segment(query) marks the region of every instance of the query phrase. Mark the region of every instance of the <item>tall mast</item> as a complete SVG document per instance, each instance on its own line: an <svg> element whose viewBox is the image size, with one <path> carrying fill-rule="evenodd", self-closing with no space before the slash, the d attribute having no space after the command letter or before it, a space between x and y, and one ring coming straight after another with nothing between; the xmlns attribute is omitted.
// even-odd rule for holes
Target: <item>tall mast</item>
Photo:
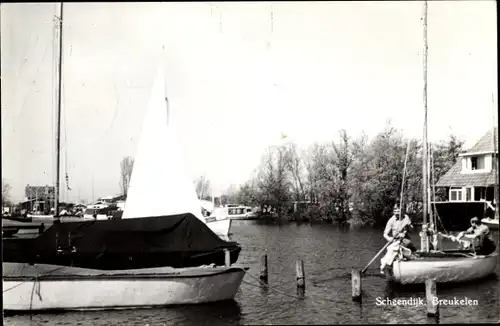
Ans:
<svg viewBox="0 0 500 326"><path fill-rule="evenodd" d="M495 210L494 217L497 221L499 218L499 212L500 206L499 197L498 170L498 164L499 156L498 158L497 136L497 127L496 125L497 119L494 119L493 138L493 160L492 160L494 172L495 184L494 190L495 206ZM494 99L494 95L492 92L492 101L494 112L496 112L495 104Z"/></svg>
<svg viewBox="0 0 500 326"><path fill-rule="evenodd" d="M428 54L427 33L427 17L428 5L426 0L424 3L423 31L424 42L423 57L423 77L424 81L423 94L424 116L423 139L423 188L422 186L423 194L423 222L424 226L427 222L428 212L428 199L427 195L428 189L427 169L428 155L427 130L427 58Z"/></svg>
<svg viewBox="0 0 500 326"><path fill-rule="evenodd" d="M59 206L60 184L60 135L61 109L62 87L62 71L63 43L63 1L60 5L59 30L59 52L58 75L58 91L56 127L56 180L55 187L54 210L54 218L57 219L59 218Z"/></svg>
<svg viewBox="0 0 500 326"><path fill-rule="evenodd" d="M435 231L437 230L437 226L435 222L434 217L432 206L432 187L431 176L433 173L433 171L431 163L432 157L432 146L429 142L428 144L428 148L427 169L427 190L428 210L429 224L431 225L433 230Z"/></svg>

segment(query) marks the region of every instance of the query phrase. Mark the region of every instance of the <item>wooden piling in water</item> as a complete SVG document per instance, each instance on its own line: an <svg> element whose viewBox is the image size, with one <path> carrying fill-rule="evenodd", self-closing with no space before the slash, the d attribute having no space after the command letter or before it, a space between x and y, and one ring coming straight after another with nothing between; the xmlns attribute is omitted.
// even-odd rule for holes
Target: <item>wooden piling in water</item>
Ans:
<svg viewBox="0 0 500 326"><path fill-rule="evenodd" d="M302 260L297 260L296 263L296 273L297 287L303 289L305 289L305 277L304 264Z"/></svg>
<svg viewBox="0 0 500 326"><path fill-rule="evenodd" d="M260 257L260 280L267 282L268 280L268 258L266 254L265 254Z"/></svg>
<svg viewBox="0 0 500 326"><path fill-rule="evenodd" d="M437 316L439 312L439 308L437 300L437 289L435 280L431 279L426 279L425 284L426 293L427 309L427 316Z"/></svg>
<svg viewBox="0 0 500 326"><path fill-rule="evenodd" d="M224 249L225 259L225 265L226 267L230 267L231 263L230 253L228 249Z"/></svg>
<svg viewBox="0 0 500 326"><path fill-rule="evenodd" d="M355 301L361 302L361 291L362 287L361 278L361 273L360 271L356 269L352 269L351 273L352 287L352 300Z"/></svg>

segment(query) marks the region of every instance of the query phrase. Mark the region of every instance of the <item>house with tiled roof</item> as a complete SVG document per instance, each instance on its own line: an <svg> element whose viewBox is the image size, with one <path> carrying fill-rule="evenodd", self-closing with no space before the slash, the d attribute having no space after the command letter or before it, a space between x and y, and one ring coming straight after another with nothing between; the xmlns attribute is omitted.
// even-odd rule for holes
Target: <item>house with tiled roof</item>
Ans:
<svg viewBox="0 0 500 326"><path fill-rule="evenodd" d="M482 136L474 146L464 153L460 154L456 164L444 175L439 179L435 186L447 188L448 199L446 202L436 202L436 208L438 213L445 221L448 226L456 225L460 225L460 228L467 227L470 218L475 216L481 218L492 215L496 207L495 194L496 176L494 163L496 159L498 168L498 140L494 142L494 131L490 130Z"/></svg>
<svg viewBox="0 0 500 326"><path fill-rule="evenodd" d="M488 201L494 203L495 172L493 163L496 157L498 163L498 144L494 150L494 141L493 130L490 130L470 149L467 152L460 154L456 164L437 182L436 187L444 187L448 188L448 200L461 202L466 201Z"/></svg>

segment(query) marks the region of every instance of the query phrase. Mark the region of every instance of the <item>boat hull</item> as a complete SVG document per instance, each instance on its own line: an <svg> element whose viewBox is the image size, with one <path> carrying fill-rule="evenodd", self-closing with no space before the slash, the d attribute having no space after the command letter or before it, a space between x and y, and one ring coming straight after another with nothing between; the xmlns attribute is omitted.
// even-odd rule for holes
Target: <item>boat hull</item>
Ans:
<svg viewBox="0 0 500 326"><path fill-rule="evenodd" d="M485 225L488 226L489 229L494 230L499 230L499 220L497 219L485 218L480 221Z"/></svg>
<svg viewBox="0 0 500 326"><path fill-rule="evenodd" d="M479 256L429 257L419 258L405 261L399 260L394 261L391 272L386 274L389 280L401 284L423 284L427 278L433 279L438 283L461 283L483 278L493 273L497 267L498 261L498 253L494 253L486 256Z"/></svg>
<svg viewBox="0 0 500 326"><path fill-rule="evenodd" d="M231 224L231 219L229 218L224 218L226 219L210 221L206 223L209 228L215 233L218 235L227 236L229 235Z"/></svg>
<svg viewBox="0 0 500 326"><path fill-rule="evenodd" d="M134 270L108 271L78 268L54 265L33 265L13 263L3 263L3 309L7 311L74 310L90 310L119 309L162 306L181 304L197 304L234 299L247 269L239 267L214 267L208 266L178 269L167 267Z"/></svg>
<svg viewBox="0 0 500 326"><path fill-rule="evenodd" d="M244 214L240 215L229 215L229 218L233 220L256 220L259 218L256 215L252 214Z"/></svg>

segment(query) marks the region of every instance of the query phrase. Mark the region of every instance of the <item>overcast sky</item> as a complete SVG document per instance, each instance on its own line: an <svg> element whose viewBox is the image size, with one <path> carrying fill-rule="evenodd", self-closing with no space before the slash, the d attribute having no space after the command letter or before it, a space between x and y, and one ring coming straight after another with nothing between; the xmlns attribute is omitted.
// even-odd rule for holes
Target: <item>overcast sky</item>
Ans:
<svg viewBox="0 0 500 326"><path fill-rule="evenodd" d="M259 161L264 148L277 140L283 131L303 146L315 140L334 139L342 127L355 137L363 130L371 136L382 130L388 118L409 137L421 137L423 117L422 89L423 85L423 37L422 20L424 2L350 2L319 2L127 3L69 3L64 5L62 145L62 176L68 171L71 190L60 199L85 200L119 193L120 160L126 155L134 156L153 81L160 61L165 63L168 95L189 170L193 178L205 173L219 192L231 184L246 181ZM57 45L54 35L54 16L59 12L59 4L3 4L1 8L2 136L2 177L11 184L13 200L23 199L25 185L52 185L54 178L54 130ZM497 91L496 10L494 1L430 1L428 19L429 64L428 75L429 140L445 139L451 131L472 146L493 123L492 93Z"/></svg>

